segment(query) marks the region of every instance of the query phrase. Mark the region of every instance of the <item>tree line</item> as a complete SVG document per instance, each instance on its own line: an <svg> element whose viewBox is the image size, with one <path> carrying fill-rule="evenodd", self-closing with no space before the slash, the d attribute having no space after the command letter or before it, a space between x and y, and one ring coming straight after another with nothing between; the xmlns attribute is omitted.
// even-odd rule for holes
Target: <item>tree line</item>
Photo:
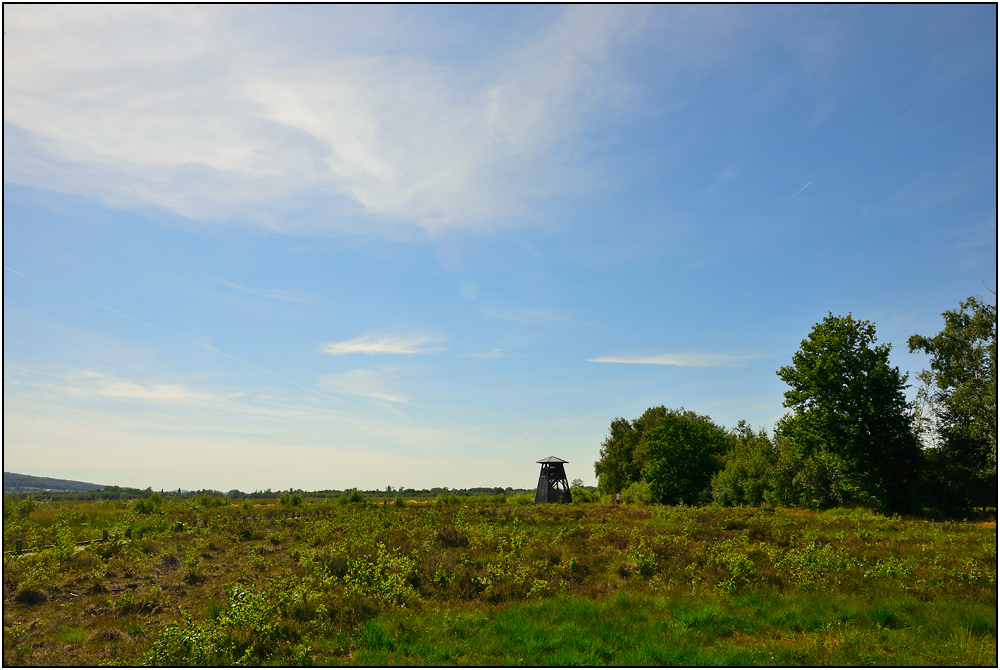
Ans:
<svg viewBox="0 0 1000 670"><path fill-rule="evenodd" d="M421 489L388 486L384 489L363 490L354 488L342 490L338 489L327 489L308 491L298 488L274 491L270 489L245 492L235 489L225 492L213 489L185 490L162 490L157 493L150 486L145 489L109 485L102 488L80 491L31 489L17 489L5 492L5 498L22 499L26 496L37 497L55 501L87 501L120 500L129 501L156 496L160 501L168 499L211 501L214 506L238 500L278 500L280 504L292 504L296 499L300 505L306 498L331 500L360 495L367 499L393 499L398 496L427 499L434 499L443 494L464 498L488 495L501 495L508 496L535 492L533 489L506 487L479 487L461 488L437 487Z"/></svg>
<svg viewBox="0 0 1000 670"><path fill-rule="evenodd" d="M890 344L878 344L872 322L831 314L815 325L787 365L776 373L790 388L784 394L783 406L789 410L776 424L770 436L765 428L755 430L743 420L731 431L704 415L682 409L651 407L636 419L614 418L595 466L601 494L621 493L630 499L669 504L777 505L822 508L859 504L886 512L965 515L997 506L997 306L974 296L943 313L944 328L933 337L914 335L908 339L909 351L930 354L930 368L915 376L921 384L914 403L905 398L908 376L889 364Z"/></svg>

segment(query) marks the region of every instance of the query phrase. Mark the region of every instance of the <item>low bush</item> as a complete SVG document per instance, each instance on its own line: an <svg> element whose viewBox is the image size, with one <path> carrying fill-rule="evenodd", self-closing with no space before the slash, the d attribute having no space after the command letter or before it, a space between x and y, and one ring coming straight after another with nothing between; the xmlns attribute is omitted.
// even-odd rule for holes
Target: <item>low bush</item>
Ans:
<svg viewBox="0 0 1000 670"><path fill-rule="evenodd" d="M288 491L279 493L279 505L284 506L301 507L303 503L302 497L299 493Z"/></svg>
<svg viewBox="0 0 1000 670"><path fill-rule="evenodd" d="M338 501L340 504L359 503L365 502L364 494L359 490L353 487L352 489L346 490L340 497Z"/></svg>
<svg viewBox="0 0 1000 670"><path fill-rule="evenodd" d="M205 508L212 507L222 507L225 503L224 499L220 497L215 497L206 491L201 494L197 499L198 504Z"/></svg>
<svg viewBox="0 0 1000 670"><path fill-rule="evenodd" d="M435 502L438 505L452 505L461 503L465 499L451 492L442 492L436 497Z"/></svg>
<svg viewBox="0 0 1000 670"><path fill-rule="evenodd" d="M534 505L534 494L526 493L521 493L519 494L514 494L507 499L510 504L521 506L526 505Z"/></svg>
<svg viewBox="0 0 1000 670"><path fill-rule="evenodd" d="M265 595L238 584L229 589L229 606L214 619L196 623L186 611L183 623L168 624L155 640L144 660L149 665L164 666L213 665L220 666L243 665L259 665L275 657L275 647L281 647L281 640L275 640L276 620L276 608Z"/></svg>
<svg viewBox="0 0 1000 670"><path fill-rule="evenodd" d="M654 503L654 496L649 483L643 480L632 483L621 492L622 502L632 505L649 505Z"/></svg>
<svg viewBox="0 0 1000 670"><path fill-rule="evenodd" d="M147 515L152 513L157 509L155 504L151 499L147 498L145 499L138 499L133 503L132 508L135 513L141 515Z"/></svg>

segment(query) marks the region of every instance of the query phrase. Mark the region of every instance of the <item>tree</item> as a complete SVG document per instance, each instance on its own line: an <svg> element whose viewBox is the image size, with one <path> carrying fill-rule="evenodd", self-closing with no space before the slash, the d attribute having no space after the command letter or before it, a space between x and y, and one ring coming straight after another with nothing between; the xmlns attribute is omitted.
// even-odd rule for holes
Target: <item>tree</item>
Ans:
<svg viewBox="0 0 1000 670"><path fill-rule="evenodd" d="M735 440L733 447L726 455L724 468L712 476L713 501L725 505L747 505L760 506L765 500L766 494L774 488L772 481L772 472L780 455L763 428L757 433L742 419L733 433Z"/></svg>
<svg viewBox="0 0 1000 670"><path fill-rule="evenodd" d="M932 356L930 370L925 370L916 376L924 384L917 394L929 403L939 426L946 431L963 433L987 449L988 466L996 475L997 432L997 306L984 303L980 298L972 297L960 303L960 310L944 311L945 328L932 338L913 334L908 341L910 352L922 352Z"/></svg>
<svg viewBox="0 0 1000 670"><path fill-rule="evenodd" d="M793 356L792 365L781 367L776 374L792 389L785 392L784 406L793 410L778 422L778 430L789 438L802 458L812 457L841 480L841 488L860 499L871 498L888 511L905 511L912 505L911 495L920 458L919 446L913 430L913 415L904 395L907 377L889 363L890 344L876 345L875 327L869 321L830 315L816 325Z"/></svg>
<svg viewBox="0 0 1000 670"><path fill-rule="evenodd" d="M732 439L723 428L716 425L710 418L682 409L667 410L657 426L646 433L645 450L648 455L648 463L643 469L643 477L649 484L654 500L666 504L692 504L705 501L710 495L709 486L713 475L722 468L724 457L731 445Z"/></svg>
<svg viewBox="0 0 1000 670"><path fill-rule="evenodd" d="M660 406L647 409L640 417L631 422L620 417L614 419L611 423L609 434L602 444L600 452L600 458L594 465L600 494L619 493L634 482L643 481L643 469L648 462L648 454L646 448L646 433L657 426L661 418L667 414L666 407Z"/></svg>
<svg viewBox="0 0 1000 670"><path fill-rule="evenodd" d="M734 445L726 455L724 468L713 476L711 482L713 502L725 505L768 505L799 506L820 509L852 502L856 499L844 485L842 474L833 467L823 452L803 457L799 456L786 436L776 431L773 439L769 439L764 429L754 432L745 421L741 421L733 433Z"/></svg>
<svg viewBox="0 0 1000 670"><path fill-rule="evenodd" d="M633 480L636 474L633 465L633 457L638 436L633 430L629 421L621 417L617 417L611 421L609 434L602 443L599 460L594 463L595 474L598 480L599 491L606 494L619 492Z"/></svg>
<svg viewBox="0 0 1000 670"><path fill-rule="evenodd" d="M960 309L944 311L945 328L933 337L914 335L908 339L910 352L922 352L931 355L930 370L925 370L916 376L923 383L917 398L929 410L923 418L928 425L925 430L933 440L933 446L926 451L928 488L933 495L935 506L945 513L995 505L997 486L997 308L976 297L960 302Z"/></svg>

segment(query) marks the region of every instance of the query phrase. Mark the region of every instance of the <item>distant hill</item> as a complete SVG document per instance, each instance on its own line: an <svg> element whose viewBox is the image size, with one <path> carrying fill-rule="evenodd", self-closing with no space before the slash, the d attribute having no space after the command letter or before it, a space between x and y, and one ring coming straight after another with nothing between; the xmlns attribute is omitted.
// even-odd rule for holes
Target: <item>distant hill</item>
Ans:
<svg viewBox="0 0 1000 670"><path fill-rule="evenodd" d="M3 492L22 493L53 491L70 491L79 492L104 489L103 485L77 481L3 472Z"/></svg>

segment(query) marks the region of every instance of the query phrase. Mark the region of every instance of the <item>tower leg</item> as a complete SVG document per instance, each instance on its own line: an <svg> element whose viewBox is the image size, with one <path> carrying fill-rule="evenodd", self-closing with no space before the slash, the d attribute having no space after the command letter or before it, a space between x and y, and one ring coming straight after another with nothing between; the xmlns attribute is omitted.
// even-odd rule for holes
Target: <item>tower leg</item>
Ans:
<svg viewBox="0 0 1000 670"><path fill-rule="evenodd" d="M548 496L549 482L547 473L543 471L540 475L536 489L534 504L543 504L550 501Z"/></svg>

